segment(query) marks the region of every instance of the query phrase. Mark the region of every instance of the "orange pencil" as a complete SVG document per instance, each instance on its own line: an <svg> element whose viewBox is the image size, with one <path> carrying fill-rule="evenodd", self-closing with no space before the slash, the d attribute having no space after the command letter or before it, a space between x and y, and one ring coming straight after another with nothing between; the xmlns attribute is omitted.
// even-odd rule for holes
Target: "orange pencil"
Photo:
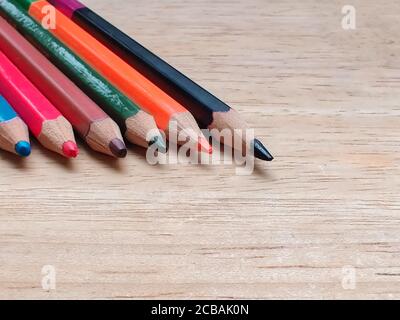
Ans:
<svg viewBox="0 0 400 320"><path fill-rule="evenodd" d="M193 140L198 142L198 149L211 153L212 149L207 140L201 132L193 116L184 107L124 61L84 30L60 12L55 10L56 28L51 28L48 30L106 78L141 107L153 115L159 128L163 130L169 135L177 137L182 133ZM24 1L19 1L28 11L30 15L40 23L45 18L48 13L47 8L53 6L46 1L39 0L39 1L26 0Z"/></svg>
<svg viewBox="0 0 400 320"><path fill-rule="evenodd" d="M72 158L78 156L78 150L71 125L51 103L45 97L4 54L0 50L0 93L5 97L26 123L33 134L40 142L43 146L68 158Z"/></svg>

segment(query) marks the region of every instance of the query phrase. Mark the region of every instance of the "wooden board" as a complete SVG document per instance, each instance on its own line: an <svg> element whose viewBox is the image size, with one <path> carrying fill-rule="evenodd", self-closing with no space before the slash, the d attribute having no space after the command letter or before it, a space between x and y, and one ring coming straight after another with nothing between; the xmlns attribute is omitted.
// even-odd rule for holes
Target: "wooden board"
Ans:
<svg viewBox="0 0 400 320"><path fill-rule="evenodd" d="M0 152L0 298L357 298L400 298L400 49L398 38L400 6L397 0L355 0L351 2L357 11L357 29L348 31L341 27L343 1L245 0L223 1L145 0L126 1L108 0L86 0L85 3L239 110L275 155L277 160L270 164L259 162L253 176L237 176L234 166L149 166L142 151L131 146L127 160L115 161L93 152L81 142L82 153L77 161L64 160L34 143L30 160L20 160L4 152ZM42 267L52 265L56 272L56 290L44 290L42 286Z"/></svg>

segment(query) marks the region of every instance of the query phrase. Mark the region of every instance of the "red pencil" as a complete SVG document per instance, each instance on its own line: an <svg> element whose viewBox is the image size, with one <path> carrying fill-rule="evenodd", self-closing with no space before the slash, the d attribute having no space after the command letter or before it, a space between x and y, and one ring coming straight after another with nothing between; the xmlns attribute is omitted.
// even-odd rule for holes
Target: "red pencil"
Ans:
<svg viewBox="0 0 400 320"><path fill-rule="evenodd" d="M0 52L0 92L10 103L26 123L33 134L43 146L68 158L76 157L78 154L78 148L75 141L72 126L50 102L46 98L2 52Z"/></svg>

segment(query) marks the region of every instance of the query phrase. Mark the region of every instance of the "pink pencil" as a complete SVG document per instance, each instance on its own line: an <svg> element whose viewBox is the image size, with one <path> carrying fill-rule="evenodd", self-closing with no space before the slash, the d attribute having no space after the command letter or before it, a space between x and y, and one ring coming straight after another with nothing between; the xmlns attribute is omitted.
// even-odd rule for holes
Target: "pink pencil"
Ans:
<svg viewBox="0 0 400 320"><path fill-rule="evenodd" d="M28 126L30 130L43 146L68 158L72 158L77 156L79 151L75 141L73 130L71 125L51 103L47 99L25 76L1 51L0 54L0 92L10 103Z"/></svg>

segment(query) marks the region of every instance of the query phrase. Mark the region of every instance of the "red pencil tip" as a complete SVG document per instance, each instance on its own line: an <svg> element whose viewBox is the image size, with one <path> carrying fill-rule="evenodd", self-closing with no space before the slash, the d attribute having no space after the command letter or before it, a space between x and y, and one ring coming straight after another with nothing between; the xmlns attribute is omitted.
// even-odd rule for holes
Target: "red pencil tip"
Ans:
<svg viewBox="0 0 400 320"><path fill-rule="evenodd" d="M75 158L78 156L79 152L79 150L75 142L70 141L63 143L63 147L62 150L64 155L69 158Z"/></svg>
<svg viewBox="0 0 400 320"><path fill-rule="evenodd" d="M212 148L208 141L205 138L201 137L199 139L198 146L198 150L199 152L203 151L209 154L212 154Z"/></svg>

